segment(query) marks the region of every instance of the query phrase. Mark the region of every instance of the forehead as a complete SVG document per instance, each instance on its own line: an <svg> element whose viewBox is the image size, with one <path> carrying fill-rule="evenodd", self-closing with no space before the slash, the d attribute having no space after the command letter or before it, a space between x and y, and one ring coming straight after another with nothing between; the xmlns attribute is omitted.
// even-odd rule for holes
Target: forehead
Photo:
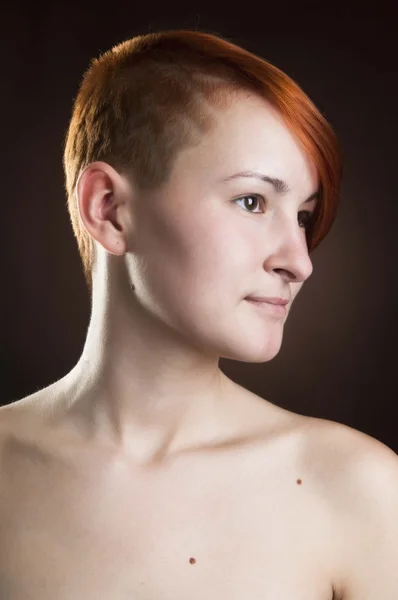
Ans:
<svg viewBox="0 0 398 600"><path fill-rule="evenodd" d="M228 106L222 110L211 108L212 127L203 137L198 145L181 153L178 162L182 172L194 171L204 177L210 182L240 171L249 170L269 173L273 176L288 181L290 187L307 187L313 191L317 186L318 179L316 170L310 157L305 153L300 144L278 113L267 100L254 95L242 95L233 98Z"/></svg>

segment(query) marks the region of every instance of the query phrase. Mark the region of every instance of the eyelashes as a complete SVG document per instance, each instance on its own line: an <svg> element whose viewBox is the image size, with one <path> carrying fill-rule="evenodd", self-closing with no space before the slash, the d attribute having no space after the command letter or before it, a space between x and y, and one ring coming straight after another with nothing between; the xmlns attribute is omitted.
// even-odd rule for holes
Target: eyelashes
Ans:
<svg viewBox="0 0 398 600"><path fill-rule="evenodd" d="M264 197L258 194L249 194L236 199L233 201L237 203L240 201L248 199L253 199L257 202L261 204L261 206L265 208L265 201ZM304 223L299 226L305 228L310 224L310 222L313 213L309 211L301 211L297 214L304 215ZM263 214L264 210L258 212L254 212L250 210L247 212L253 212L253 214Z"/></svg>
<svg viewBox="0 0 398 600"><path fill-rule="evenodd" d="M261 195L255 194L251 194L235 199L234 202L236 202L236 203L242 200L245 200L249 198L254 199L258 202L261 202L261 205L264 206L265 201L263 197ZM248 211L251 212L253 211Z"/></svg>

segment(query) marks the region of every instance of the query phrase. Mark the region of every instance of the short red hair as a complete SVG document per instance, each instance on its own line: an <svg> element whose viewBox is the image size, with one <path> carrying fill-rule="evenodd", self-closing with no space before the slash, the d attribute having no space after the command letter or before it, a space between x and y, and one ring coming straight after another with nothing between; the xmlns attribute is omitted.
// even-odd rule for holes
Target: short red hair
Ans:
<svg viewBox="0 0 398 600"><path fill-rule="evenodd" d="M75 188L81 169L98 159L107 162L120 172L130 175L136 186L146 190L159 187L166 182L171 172L177 153L188 146L200 142L201 137L210 130L213 121L209 106L225 107L237 92L253 92L270 102L282 117L316 167L320 182L321 195L312 225L307 229L307 242L310 253L330 231L337 212L342 171L341 153L335 133L324 117L298 85L282 71L265 60L219 36L205 32L185 30L172 30L138 36L121 43L92 61L84 76L74 104L72 116L66 137L63 162L69 214L81 257L86 281L91 291L95 245L79 217Z"/></svg>

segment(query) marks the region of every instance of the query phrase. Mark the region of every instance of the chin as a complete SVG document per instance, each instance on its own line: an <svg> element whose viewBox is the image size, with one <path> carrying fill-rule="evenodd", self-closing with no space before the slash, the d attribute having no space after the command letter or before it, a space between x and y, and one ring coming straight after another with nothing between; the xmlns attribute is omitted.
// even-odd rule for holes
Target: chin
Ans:
<svg viewBox="0 0 398 600"><path fill-rule="evenodd" d="M240 356L236 356L233 360L242 362L253 363L263 363L268 362L275 358L280 351L275 352L266 352L250 353L252 354L246 353L245 355L241 354Z"/></svg>
<svg viewBox="0 0 398 600"><path fill-rule="evenodd" d="M267 340L259 340L253 336L251 340L246 339L234 347L231 344L221 355L221 357L240 362L257 363L262 363L270 361L277 356L281 348L282 342L282 336Z"/></svg>

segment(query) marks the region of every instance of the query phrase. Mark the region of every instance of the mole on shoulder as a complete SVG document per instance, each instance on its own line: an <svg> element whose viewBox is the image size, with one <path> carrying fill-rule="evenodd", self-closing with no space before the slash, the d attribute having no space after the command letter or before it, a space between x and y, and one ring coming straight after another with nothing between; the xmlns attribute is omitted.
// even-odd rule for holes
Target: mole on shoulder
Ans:
<svg viewBox="0 0 398 600"><path fill-rule="evenodd" d="M196 559L192 557L189 559L189 561L191 564L195 564L196 563Z"/></svg>
<svg viewBox="0 0 398 600"><path fill-rule="evenodd" d="M302 484L302 480L301 479L297 479L296 483L300 485Z"/></svg>

